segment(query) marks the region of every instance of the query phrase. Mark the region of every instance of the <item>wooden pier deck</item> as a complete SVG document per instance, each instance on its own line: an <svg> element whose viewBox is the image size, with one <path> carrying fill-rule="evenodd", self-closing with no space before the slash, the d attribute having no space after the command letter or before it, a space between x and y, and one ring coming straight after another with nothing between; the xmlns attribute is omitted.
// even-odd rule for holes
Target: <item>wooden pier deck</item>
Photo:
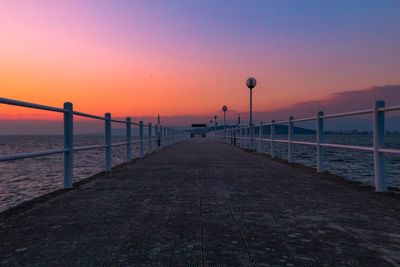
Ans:
<svg viewBox="0 0 400 267"><path fill-rule="evenodd" d="M0 215L0 266L224 266L387 266L400 265L400 200L389 195L377 193L323 174L271 160L263 155L247 152L234 147L207 139L196 138L184 141L135 161L115 168L111 174L100 174L71 191L57 193Z"/></svg>

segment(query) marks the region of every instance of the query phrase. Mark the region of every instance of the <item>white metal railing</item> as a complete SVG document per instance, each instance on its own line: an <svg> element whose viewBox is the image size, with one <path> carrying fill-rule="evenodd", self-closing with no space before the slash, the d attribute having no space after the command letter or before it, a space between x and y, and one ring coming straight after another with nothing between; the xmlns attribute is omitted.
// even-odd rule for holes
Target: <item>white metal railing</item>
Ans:
<svg viewBox="0 0 400 267"><path fill-rule="evenodd" d="M387 183L385 173L384 154L400 155L400 149L390 149L384 147L385 125L385 112L400 111L400 106L385 107L385 101L376 101L373 108L364 110L326 115L320 110L315 117L295 119L292 117L285 121L275 121L273 120L269 123L263 123L252 127L248 126L232 128L224 130L218 130L209 136L215 138L223 142L228 142L228 140L233 140L231 143L236 146L242 147L250 141L250 149L254 151L253 140L259 141L257 151L262 152L262 142L270 142L270 154L275 159L276 155L275 143L286 143L288 146L288 153L287 157L289 162L294 162L294 144L296 144L316 147L317 161L317 172L324 172L324 148L334 148L373 152L373 158L375 190L379 192L383 192L387 191ZM353 145L336 144L326 143L324 140L324 119L339 118L367 114L373 114L373 147ZM293 140L294 132L294 123L305 122L307 121L316 121L316 142L297 141ZM287 139L276 139L276 125L281 125L286 124L288 128ZM270 126L270 138L262 138L262 130L264 126ZM254 130L258 128L259 137L251 138L250 129Z"/></svg>
<svg viewBox="0 0 400 267"><path fill-rule="evenodd" d="M187 136L185 132L169 127L156 124L153 127L151 123L146 125L141 121L138 123L132 122L130 116L124 120L112 119L111 113L105 113L104 117L73 110L73 104L69 102L64 103L63 108L54 107L4 98L0 98L0 104L12 105L17 106L54 112L63 113L64 129L64 148L26 153L21 153L9 155L0 155L0 162L58 154L64 153L64 188L69 189L73 188L73 156L74 152L79 151L105 148L105 172L111 172L112 166L112 147L121 146L126 145L126 160L129 161L133 159L132 152L132 144L139 144L139 157L144 157L144 153L145 141L148 145L149 153L161 149L178 141ZM89 118L104 121L105 123L105 145L93 145L74 147L73 139L74 135L73 130L74 120L74 116ZM112 143L112 122L116 123L125 124L126 130L126 142ZM139 136L138 140L132 140L132 133L131 129L132 125L139 126ZM144 127L148 127L148 134L147 139L144 138Z"/></svg>

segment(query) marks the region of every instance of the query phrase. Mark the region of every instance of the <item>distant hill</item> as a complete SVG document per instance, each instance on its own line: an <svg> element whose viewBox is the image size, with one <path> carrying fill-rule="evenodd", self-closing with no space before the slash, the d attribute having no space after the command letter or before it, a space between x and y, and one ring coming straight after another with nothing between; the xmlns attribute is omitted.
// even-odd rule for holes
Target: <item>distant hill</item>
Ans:
<svg viewBox="0 0 400 267"><path fill-rule="evenodd" d="M284 120L291 116L298 118L316 116L318 111L322 111L326 114L340 113L373 108L373 103L377 100L384 100L387 106L400 105L400 85L389 85L387 86L378 86L366 89L357 90L353 90L335 93L324 99L302 102L296 104L282 109L273 110L266 112L254 112L253 117L258 120L269 121L273 119L278 120ZM356 129L362 131L367 131L372 130L372 115L366 115L362 116L356 116L334 119L325 120L325 128L329 130L349 130ZM389 130L400 130L400 121L399 112L387 112L386 127ZM301 123L301 127L310 128L315 128L315 122Z"/></svg>
<svg viewBox="0 0 400 267"><path fill-rule="evenodd" d="M293 130L294 134L313 134L317 133L313 130L295 126ZM276 125L276 134L288 134L288 126L284 125ZM263 135L267 135L271 133L270 128L269 126L264 126L263 129ZM226 128L228 129L232 128L236 128L238 126L231 125L227 125ZM254 126L254 131L257 135L259 133L258 130L259 129L257 125L255 128ZM222 130L225 128L222 126L217 126L217 130ZM190 129L189 129L184 130L189 132L192 130ZM214 130L214 127L212 127L211 130Z"/></svg>
<svg viewBox="0 0 400 267"><path fill-rule="evenodd" d="M293 131L294 134L314 134L317 132L314 130L294 126ZM288 126L284 125L276 125L276 134L280 134L287 135L288 133ZM271 127L264 127L263 132L263 134L269 134L271 133L270 128Z"/></svg>
<svg viewBox="0 0 400 267"><path fill-rule="evenodd" d="M324 127L326 131L350 131L354 130L363 131L372 131L373 123L372 119L364 117L360 118L361 117L349 117L333 119L328 119L324 121ZM393 131L400 131L400 116L392 117L387 116L385 122L385 126L386 130ZM305 128L315 129L316 121L311 121L309 122L305 122L300 125Z"/></svg>

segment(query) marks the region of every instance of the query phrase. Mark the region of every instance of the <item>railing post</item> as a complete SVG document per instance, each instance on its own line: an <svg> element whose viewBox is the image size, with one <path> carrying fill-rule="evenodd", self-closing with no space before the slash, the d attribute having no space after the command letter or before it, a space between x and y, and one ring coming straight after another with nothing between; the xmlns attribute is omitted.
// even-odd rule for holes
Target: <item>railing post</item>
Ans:
<svg viewBox="0 0 400 267"><path fill-rule="evenodd" d="M246 137L246 129L243 127L241 130L241 143L242 141L241 146L241 148L245 148L247 144L246 143L247 140L245 139Z"/></svg>
<svg viewBox="0 0 400 267"><path fill-rule="evenodd" d="M105 154L106 159L105 166L105 171L107 172L111 172L112 166L112 156L111 137L111 114L109 113L105 113L105 143L106 147Z"/></svg>
<svg viewBox="0 0 400 267"><path fill-rule="evenodd" d="M261 141L262 137L262 123L260 123L259 128L259 145L258 152L262 153L261 152L262 148L262 139Z"/></svg>
<svg viewBox="0 0 400 267"><path fill-rule="evenodd" d="M244 140L243 144L243 148L247 148L248 144L247 135L247 128L244 128L243 131L243 142Z"/></svg>
<svg viewBox="0 0 400 267"><path fill-rule="evenodd" d="M317 114L317 135L316 139L317 143L317 172L323 172L324 170L324 149L321 145L324 141L324 121L322 117L323 117L324 113L321 111L320 110Z"/></svg>
<svg viewBox="0 0 400 267"><path fill-rule="evenodd" d="M254 149L254 127L249 127L248 133L250 138L249 141L249 149L252 150Z"/></svg>
<svg viewBox="0 0 400 267"><path fill-rule="evenodd" d="M164 133L165 139L165 146L168 146L168 127L165 127L165 132L164 130L165 135Z"/></svg>
<svg viewBox="0 0 400 267"><path fill-rule="evenodd" d="M254 149L254 129L252 121L251 120L249 129L250 141L250 150L253 151Z"/></svg>
<svg viewBox="0 0 400 267"><path fill-rule="evenodd" d="M163 126L160 125L159 128L159 145L160 149L162 148L164 144L163 137Z"/></svg>
<svg viewBox="0 0 400 267"><path fill-rule="evenodd" d="M240 129L238 125L235 129L235 133L236 145L237 146L239 147L240 137L239 130L240 132L239 128Z"/></svg>
<svg viewBox="0 0 400 267"><path fill-rule="evenodd" d="M289 117L288 126L288 162L291 163L293 162L293 153L294 155L293 147L294 149L292 141L293 139L293 129L294 131L293 122L293 117L291 116Z"/></svg>
<svg viewBox="0 0 400 267"><path fill-rule="evenodd" d="M166 139L166 126L163 126L162 129L163 129L162 138L162 146L163 148L167 146Z"/></svg>
<svg viewBox="0 0 400 267"><path fill-rule="evenodd" d="M246 148L249 149L251 148L251 140L252 142L250 135L250 127L246 128L246 135L247 139L246 137L247 142L246 144Z"/></svg>
<svg viewBox="0 0 400 267"><path fill-rule="evenodd" d="M167 146L168 144L167 133L167 129L169 128L165 127L164 128L164 141L165 139L164 143L166 143L163 145Z"/></svg>
<svg viewBox="0 0 400 267"><path fill-rule="evenodd" d="M126 155L127 161L130 161L132 159L131 144L131 119L132 118L128 117L126 119L126 143L127 141L126 148Z"/></svg>
<svg viewBox="0 0 400 267"><path fill-rule="evenodd" d="M166 140L167 141L165 142L167 147L169 144L169 129L167 126L165 129L165 134Z"/></svg>
<svg viewBox="0 0 400 267"><path fill-rule="evenodd" d="M159 148L159 129L158 124L155 124L155 149L158 150Z"/></svg>
<svg viewBox="0 0 400 267"><path fill-rule="evenodd" d="M271 136L270 139L271 139L270 144L270 149L271 157L274 158L276 157L275 152L275 142L274 142L276 131L275 120L272 120L271 123L271 134L270 132Z"/></svg>
<svg viewBox="0 0 400 267"><path fill-rule="evenodd" d="M64 102L64 109L68 110L64 114L64 149L67 149L64 153L64 189L73 189L73 104L69 102Z"/></svg>
<svg viewBox="0 0 400 267"><path fill-rule="evenodd" d="M236 148L237 144L237 136L236 138L237 134L236 131L238 130L236 128L232 128L233 140L233 144Z"/></svg>
<svg viewBox="0 0 400 267"><path fill-rule="evenodd" d="M148 136L149 140L148 138L149 153L153 152L152 151L152 124L150 123L148 123Z"/></svg>
<svg viewBox="0 0 400 267"><path fill-rule="evenodd" d="M379 111L379 109L385 107L385 101L376 101L374 106L373 131L373 142L374 164L375 186L375 190L379 192L387 192L387 184L385 174L384 158L384 154L378 151L384 147L385 123L385 112Z"/></svg>
<svg viewBox="0 0 400 267"><path fill-rule="evenodd" d="M241 149L242 145L242 130L240 126L238 126L238 130L237 135L238 133L238 138L237 143L238 141L238 145Z"/></svg>
<svg viewBox="0 0 400 267"><path fill-rule="evenodd" d="M239 137L239 147L242 148L242 129L239 125L238 133Z"/></svg>
<svg viewBox="0 0 400 267"><path fill-rule="evenodd" d="M167 146L166 137L166 126L163 126L162 129L162 138L163 136L162 141L162 147L166 147Z"/></svg>
<svg viewBox="0 0 400 267"><path fill-rule="evenodd" d="M140 121L139 124L139 129L140 145L140 157L143 158L144 154L144 147L143 130L143 121Z"/></svg>

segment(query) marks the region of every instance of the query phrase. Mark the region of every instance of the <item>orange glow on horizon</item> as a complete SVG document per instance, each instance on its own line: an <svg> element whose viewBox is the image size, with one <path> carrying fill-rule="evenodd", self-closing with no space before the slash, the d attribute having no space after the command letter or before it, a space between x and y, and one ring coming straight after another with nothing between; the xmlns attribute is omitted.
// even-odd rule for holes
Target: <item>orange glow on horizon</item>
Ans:
<svg viewBox="0 0 400 267"><path fill-rule="evenodd" d="M254 91L254 111L266 111L285 107L303 101L323 98L333 92L368 87L375 85L400 83L396 67L399 61L393 55L398 49L394 45L392 50L379 48L382 68L371 68L370 62L378 62L373 58L365 60L366 55L375 55L368 50L359 54L350 49L323 46L313 35L297 40L297 34L284 34L267 27L258 30L259 23L236 31L227 28L220 32L216 29L203 29L199 27L206 21L193 21L193 31L178 21L163 21L164 9L152 12L135 2L128 12L118 6L112 12L107 8L89 3L73 2L44 1L40 4L27 1L11 1L0 7L0 96L40 104L61 107L65 101L73 102L75 110L100 115L110 111L114 117L139 116L154 116L210 115L218 113L222 105L226 105L235 112L247 112L249 105L249 93L244 81L250 76L257 77L258 84ZM59 115L30 109L0 105L0 118L5 119L54 119ZM260 33L256 40L246 42L249 28Z"/></svg>

